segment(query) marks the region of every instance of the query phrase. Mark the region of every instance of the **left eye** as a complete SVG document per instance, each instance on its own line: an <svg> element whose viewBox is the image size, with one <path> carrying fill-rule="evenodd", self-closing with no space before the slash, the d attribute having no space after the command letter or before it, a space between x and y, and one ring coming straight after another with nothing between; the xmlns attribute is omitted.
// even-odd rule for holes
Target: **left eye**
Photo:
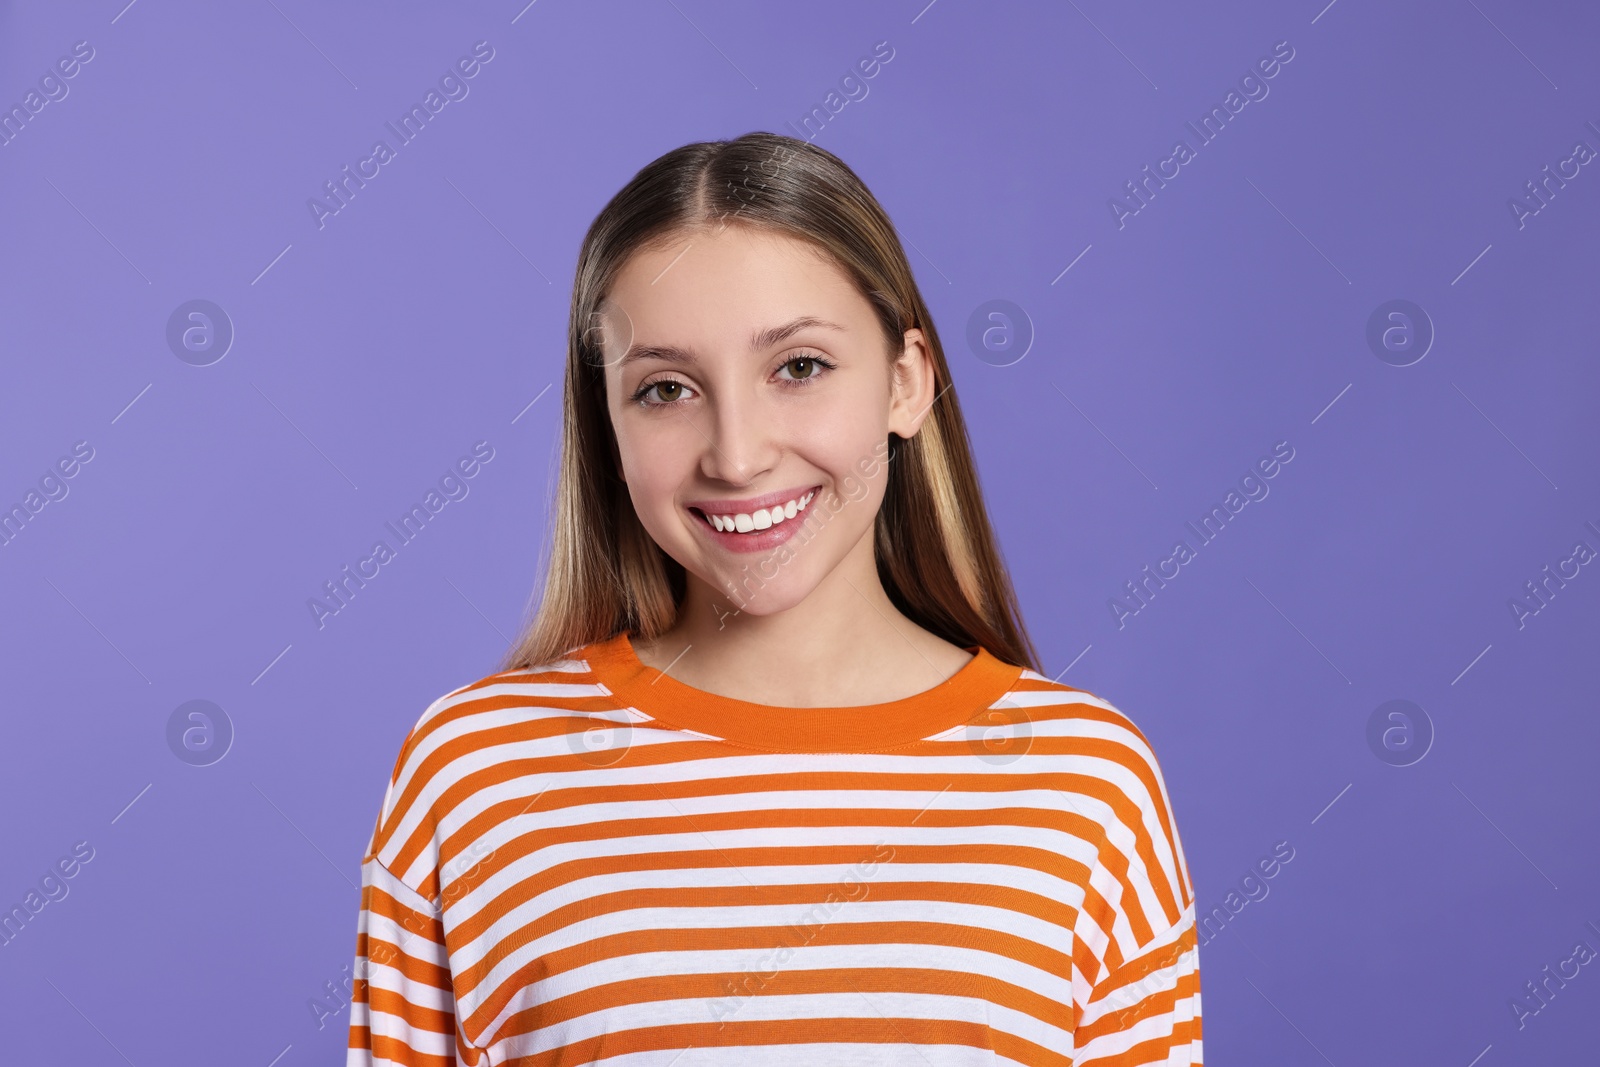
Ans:
<svg viewBox="0 0 1600 1067"><path fill-rule="evenodd" d="M781 368L792 371L786 380L804 381L818 376L819 372L824 369L833 366L828 361L816 356L799 356L786 361Z"/></svg>

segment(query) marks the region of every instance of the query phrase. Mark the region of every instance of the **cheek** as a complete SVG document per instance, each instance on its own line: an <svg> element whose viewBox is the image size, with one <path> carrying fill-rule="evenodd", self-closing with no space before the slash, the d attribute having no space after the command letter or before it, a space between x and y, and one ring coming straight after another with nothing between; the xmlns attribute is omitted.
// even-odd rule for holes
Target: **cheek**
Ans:
<svg viewBox="0 0 1600 1067"><path fill-rule="evenodd" d="M637 508L643 513L670 504L671 496L692 473L695 453L688 438L695 436L693 428L681 419L639 421L618 434L617 439L623 472Z"/></svg>
<svg viewBox="0 0 1600 1067"><path fill-rule="evenodd" d="M816 420L802 429L801 434L816 465L841 481L849 474L862 479L861 465L881 456L887 432L883 411L877 407L869 409L862 405L816 412Z"/></svg>

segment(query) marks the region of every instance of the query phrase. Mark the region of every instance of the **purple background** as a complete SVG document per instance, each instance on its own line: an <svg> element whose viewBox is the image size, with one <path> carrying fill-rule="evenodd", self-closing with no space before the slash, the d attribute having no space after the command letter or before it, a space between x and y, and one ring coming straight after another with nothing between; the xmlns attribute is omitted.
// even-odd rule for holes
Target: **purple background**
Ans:
<svg viewBox="0 0 1600 1067"><path fill-rule="evenodd" d="M1202 907L1210 910L1280 840L1296 855L1201 951L1207 1060L1220 1064L1544 1064L1593 1047L1600 967L1588 965L1519 1029L1509 1002L1582 940L1600 950L1594 663L1600 624L1600 566L1585 566L1520 628L1508 602L1581 539L1600 550L1595 404L1600 165L1588 164L1520 229L1507 202L1581 140L1600 149L1600 16L1591 5L1480 0L1119 5L736 3L349 5L115 1L0 6L0 103L9 109L80 39L96 54L1 151L0 506L10 509L80 439L95 455L0 551L5 693L0 908L11 909L81 839L96 855L0 954L0 1024L13 1062L341 1064L350 1012L326 990L353 961L360 860L403 736L432 698L492 671L535 589L555 450L570 277L584 228L635 170L680 143L792 127L882 40L895 55L813 138L857 169L901 231L948 349L998 532L1048 673L1113 701L1147 732L1162 762ZM496 451L469 488L319 630L306 604L481 439ZM308 204L479 41L496 51L455 101L320 230ZM1120 629L1107 603L1230 489L1279 440L1296 450L1269 487ZM193 698L220 704L236 732L225 759L197 768L168 749L168 717ZM1438 336L1420 362L1394 367L1367 345L1368 317L1397 297L1421 305ZM182 362L165 341L169 316L196 297L221 305L237 335L211 366ZM1420 705L1436 735L1420 763L1392 766L1366 740L1373 710L1395 698ZM1296 54L1211 144L1187 130L1282 39ZM1197 156L1120 229L1107 203L1181 136ZM1021 307L1026 357L969 348L968 320L996 298Z"/></svg>

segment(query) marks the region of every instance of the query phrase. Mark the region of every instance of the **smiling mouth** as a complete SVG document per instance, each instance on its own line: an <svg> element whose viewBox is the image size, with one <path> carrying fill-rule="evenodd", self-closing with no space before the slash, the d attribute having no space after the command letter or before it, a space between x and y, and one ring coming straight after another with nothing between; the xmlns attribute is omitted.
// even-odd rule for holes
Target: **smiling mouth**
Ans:
<svg viewBox="0 0 1600 1067"><path fill-rule="evenodd" d="M817 492L816 487L786 502L750 512L739 512L728 514L707 513L699 508L690 508L717 531L728 533L751 533L761 531L795 518L804 513Z"/></svg>

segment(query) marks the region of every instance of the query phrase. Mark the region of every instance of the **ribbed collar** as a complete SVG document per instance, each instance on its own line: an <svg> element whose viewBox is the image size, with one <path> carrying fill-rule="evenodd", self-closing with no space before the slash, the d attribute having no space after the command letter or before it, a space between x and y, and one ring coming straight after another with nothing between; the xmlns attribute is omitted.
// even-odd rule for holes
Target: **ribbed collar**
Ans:
<svg viewBox="0 0 1600 1067"><path fill-rule="evenodd" d="M788 707L749 702L696 689L640 661L626 632L583 648L573 655L587 661L599 681L622 701L668 726L706 734L738 744L769 751L806 752L865 752L903 746L970 722L1011 690L1021 675L1022 667L1006 663L979 646L966 646L975 657L940 685L896 701L849 707Z"/></svg>

